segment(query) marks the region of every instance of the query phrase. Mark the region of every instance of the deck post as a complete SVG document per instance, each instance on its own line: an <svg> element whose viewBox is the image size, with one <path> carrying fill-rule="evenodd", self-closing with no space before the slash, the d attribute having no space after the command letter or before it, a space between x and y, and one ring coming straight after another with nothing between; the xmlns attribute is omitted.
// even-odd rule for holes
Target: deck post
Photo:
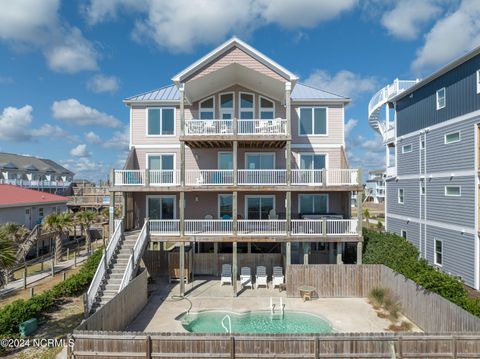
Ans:
<svg viewBox="0 0 480 359"><path fill-rule="evenodd" d="M332 242L330 242L328 243L329 257L329 264L333 264L335 261L335 250L334 245L336 245Z"/></svg>
<svg viewBox="0 0 480 359"><path fill-rule="evenodd" d="M233 236L237 236L238 230L238 219L237 208L238 196L238 192L236 191L234 191L232 195L232 207L233 227Z"/></svg>
<svg viewBox="0 0 480 359"><path fill-rule="evenodd" d="M115 202L116 192L112 191L110 193L109 201L110 199L109 210L109 238L110 236L110 239L114 232L115 228L115 210L116 204Z"/></svg>
<svg viewBox="0 0 480 359"><path fill-rule="evenodd" d="M302 245L303 250L304 254L304 265L308 265L309 263L309 258L310 244L306 242L303 242Z"/></svg>
<svg viewBox="0 0 480 359"><path fill-rule="evenodd" d="M363 192L361 191L357 191L357 215L358 223L357 230L359 235L362 235L363 217L362 207L363 201Z"/></svg>
<svg viewBox="0 0 480 359"><path fill-rule="evenodd" d="M232 272L233 280L232 278L233 290L233 296L236 297L237 295L237 243L235 240L232 244Z"/></svg>
<svg viewBox="0 0 480 359"><path fill-rule="evenodd" d="M363 243L364 242L360 241L358 242L357 243L357 258L356 263L357 265L361 265L362 264L362 260L363 256L362 257L363 247Z"/></svg>
<svg viewBox="0 0 480 359"><path fill-rule="evenodd" d="M183 136L185 135L185 120L184 101L185 97L184 94L185 84L183 83L181 83L179 87L180 101L180 123L181 131L180 135Z"/></svg>
<svg viewBox="0 0 480 359"><path fill-rule="evenodd" d="M179 201L179 211L180 209L179 218L179 223L180 237L183 238L185 233L185 228L184 224L185 218L185 193L183 190L180 192Z"/></svg>
<svg viewBox="0 0 480 359"><path fill-rule="evenodd" d="M340 243L336 243L337 252L336 253L336 264L343 264L342 257L342 244Z"/></svg>
<svg viewBox="0 0 480 359"><path fill-rule="evenodd" d="M292 85L291 82L286 82L285 85L285 97L286 117L286 123L287 121L286 128L287 136L291 136L291 89Z"/></svg>
<svg viewBox="0 0 480 359"><path fill-rule="evenodd" d="M291 191L287 191L286 194L286 199L285 203L286 209L286 228L287 236L290 237L291 233Z"/></svg>
<svg viewBox="0 0 480 359"><path fill-rule="evenodd" d="M122 192L122 208L121 215L123 223L123 228L126 228L127 226L127 208L126 210L127 202L127 194L126 192Z"/></svg>
<svg viewBox="0 0 480 359"><path fill-rule="evenodd" d="M286 265L287 267L291 265L291 243L290 241L286 243Z"/></svg>
<svg viewBox="0 0 480 359"><path fill-rule="evenodd" d="M232 153L233 161L233 184L235 187L238 183L238 157L237 159L238 153L238 141L234 140L233 143L233 149Z"/></svg>
<svg viewBox="0 0 480 359"><path fill-rule="evenodd" d="M184 297L185 289L185 242L181 240L180 244L179 263L179 267L180 291L180 296Z"/></svg>

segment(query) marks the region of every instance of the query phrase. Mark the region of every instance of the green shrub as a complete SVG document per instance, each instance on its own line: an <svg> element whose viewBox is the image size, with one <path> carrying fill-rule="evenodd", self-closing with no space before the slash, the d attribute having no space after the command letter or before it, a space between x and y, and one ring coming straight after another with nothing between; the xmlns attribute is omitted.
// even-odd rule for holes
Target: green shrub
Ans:
<svg viewBox="0 0 480 359"><path fill-rule="evenodd" d="M368 297L372 303L374 307L378 308L384 305L385 298L387 294L388 289L381 287L375 287L370 290Z"/></svg>
<svg viewBox="0 0 480 359"><path fill-rule="evenodd" d="M99 249L92 254L84 263L80 271L52 288L27 300L18 300L11 303L0 309L0 337L5 336L5 337L18 335L18 328L19 324L33 317L39 318L45 313L50 310L55 306L55 300L66 297L76 296L85 291L93 278L97 267L100 261L103 251Z"/></svg>
<svg viewBox="0 0 480 359"><path fill-rule="evenodd" d="M390 233L381 233L364 228L363 233L365 241L363 259L366 264L381 264L385 265L415 282L426 289L438 294L468 311L473 314L480 317L480 299L468 298L468 293L462 282L457 278L440 271L428 264L427 260L419 259L419 253L416 247L404 238Z"/></svg>

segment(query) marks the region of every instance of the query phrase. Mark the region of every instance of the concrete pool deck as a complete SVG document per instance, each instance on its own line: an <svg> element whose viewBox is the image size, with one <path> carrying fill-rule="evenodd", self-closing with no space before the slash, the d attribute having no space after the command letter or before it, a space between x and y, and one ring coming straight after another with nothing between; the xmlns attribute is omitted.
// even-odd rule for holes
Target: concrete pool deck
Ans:
<svg viewBox="0 0 480 359"><path fill-rule="evenodd" d="M177 317L189 310L193 312L205 310L221 310L237 312L260 310L269 310L270 296L278 306L281 296L286 310L292 310L306 312L322 316L329 321L337 332L385 332L391 323L388 319L384 319L379 317L366 298L321 298L304 302L299 298L287 298L286 292L280 292L271 288L247 289L240 291L238 297L233 297L232 285L221 285L219 280L206 278L204 279L197 279L192 283L186 285L186 299L173 298L179 293L179 283L170 284L166 281L160 280L150 287L151 292L146 306L128 327L128 331L159 332L186 332Z"/></svg>

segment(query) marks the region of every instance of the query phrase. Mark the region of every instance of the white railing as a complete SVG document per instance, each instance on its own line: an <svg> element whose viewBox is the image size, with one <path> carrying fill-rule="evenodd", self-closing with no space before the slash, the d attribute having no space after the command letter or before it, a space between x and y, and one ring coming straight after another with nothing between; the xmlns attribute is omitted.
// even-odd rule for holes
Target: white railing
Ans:
<svg viewBox="0 0 480 359"><path fill-rule="evenodd" d="M358 169L327 169L327 178L326 182L327 186L336 185L355 185L359 184L358 173Z"/></svg>
<svg viewBox="0 0 480 359"><path fill-rule="evenodd" d="M233 185L233 170L218 170L187 170L185 173L185 181L186 185Z"/></svg>
<svg viewBox="0 0 480 359"><path fill-rule="evenodd" d="M286 119L282 119L272 119L268 120L264 119L238 120L238 135L273 135L278 134L287 135L287 124Z"/></svg>
<svg viewBox="0 0 480 359"><path fill-rule="evenodd" d="M238 185L269 185L286 184L286 170L282 169L246 169L238 170Z"/></svg>
<svg viewBox="0 0 480 359"><path fill-rule="evenodd" d="M149 170L149 181L150 185L155 186L174 186L180 184L180 171L176 170Z"/></svg>
<svg viewBox="0 0 480 359"><path fill-rule="evenodd" d="M292 176L292 182L291 180L292 185L319 185L323 184L324 176L324 170L320 169L321 170L298 169L294 169L291 174Z"/></svg>
<svg viewBox="0 0 480 359"><path fill-rule="evenodd" d="M397 176L396 175L396 167L394 166L390 166L392 167L387 167L386 170L386 177L388 178Z"/></svg>
<svg viewBox="0 0 480 359"><path fill-rule="evenodd" d="M233 220L213 219L208 220L185 220L185 235L206 235L225 234L232 233L233 229Z"/></svg>
<svg viewBox="0 0 480 359"><path fill-rule="evenodd" d="M292 229L291 231L292 235L356 235L357 233L358 219L298 219L296 220L292 220Z"/></svg>
<svg viewBox="0 0 480 359"><path fill-rule="evenodd" d="M287 224L286 220L238 220L238 229L237 233L241 235L273 235L286 234Z"/></svg>
<svg viewBox="0 0 480 359"><path fill-rule="evenodd" d="M86 314L89 314L94 302L110 261L115 250L122 236L122 224L123 220L115 220L115 230L107 246L104 250L104 252L91 283L87 292L86 310Z"/></svg>
<svg viewBox="0 0 480 359"><path fill-rule="evenodd" d="M34 180L12 179L0 179L0 184L8 184L23 187L31 187L46 188L63 187L67 187L72 183L69 181L58 181L38 180Z"/></svg>
<svg viewBox="0 0 480 359"><path fill-rule="evenodd" d="M386 128L384 139L386 141L391 140L395 138L395 128L394 126L390 126L387 130Z"/></svg>
<svg viewBox="0 0 480 359"><path fill-rule="evenodd" d="M145 185L145 170L114 170L114 185Z"/></svg>
<svg viewBox="0 0 480 359"><path fill-rule="evenodd" d="M326 235L358 235L358 219L333 219L326 221Z"/></svg>
<svg viewBox="0 0 480 359"><path fill-rule="evenodd" d="M218 119L208 120L192 119L194 120L185 120L185 135L233 135L233 120Z"/></svg>
<svg viewBox="0 0 480 359"><path fill-rule="evenodd" d="M130 257L121 282L118 292L124 289L128 284L132 278L135 272L139 262L143 254L143 252L148 242L148 225L149 225L147 221L145 221L144 225L133 248L133 252Z"/></svg>
<svg viewBox="0 0 480 359"><path fill-rule="evenodd" d="M169 220L149 220L149 230L151 234L160 235L170 235L174 236L180 234L180 226L179 228L180 221L177 219L173 219Z"/></svg>
<svg viewBox="0 0 480 359"><path fill-rule="evenodd" d="M403 80L395 79L393 83L386 86L373 95L369 103L368 109L369 111L369 116L377 109L379 105L383 104L385 101L402 92L414 85L419 81L417 80Z"/></svg>

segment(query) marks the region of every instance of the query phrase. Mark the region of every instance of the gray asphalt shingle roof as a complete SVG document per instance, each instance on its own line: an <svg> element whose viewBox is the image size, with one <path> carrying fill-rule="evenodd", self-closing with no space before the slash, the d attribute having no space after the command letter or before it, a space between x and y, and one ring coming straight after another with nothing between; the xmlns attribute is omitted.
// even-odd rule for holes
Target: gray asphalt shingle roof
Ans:
<svg viewBox="0 0 480 359"><path fill-rule="evenodd" d="M73 172L72 172L55 162L51 160L47 159L43 159L31 156L26 156L8 153L0 152L0 169L21 169L33 171L54 172L59 175L66 174L73 175Z"/></svg>
<svg viewBox="0 0 480 359"><path fill-rule="evenodd" d="M348 100L348 98L326 91L310 86L298 83L294 87L291 96L291 100ZM180 97L178 89L176 85L170 85L147 92L126 98L126 102L171 101L178 101Z"/></svg>

